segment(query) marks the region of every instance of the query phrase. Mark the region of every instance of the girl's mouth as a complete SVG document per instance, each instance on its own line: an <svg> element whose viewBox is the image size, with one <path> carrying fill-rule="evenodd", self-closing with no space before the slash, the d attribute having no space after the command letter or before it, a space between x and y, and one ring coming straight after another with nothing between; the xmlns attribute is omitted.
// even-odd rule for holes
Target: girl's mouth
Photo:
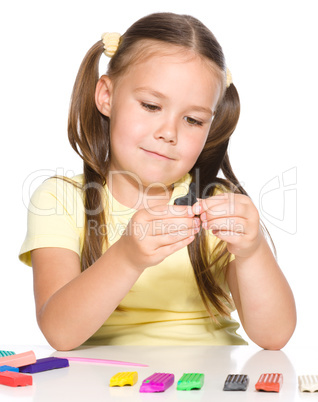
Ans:
<svg viewBox="0 0 318 402"><path fill-rule="evenodd" d="M163 160L173 160L173 159L165 155L157 153L158 152L155 152L141 148L145 153L146 151L146 154L156 159Z"/></svg>

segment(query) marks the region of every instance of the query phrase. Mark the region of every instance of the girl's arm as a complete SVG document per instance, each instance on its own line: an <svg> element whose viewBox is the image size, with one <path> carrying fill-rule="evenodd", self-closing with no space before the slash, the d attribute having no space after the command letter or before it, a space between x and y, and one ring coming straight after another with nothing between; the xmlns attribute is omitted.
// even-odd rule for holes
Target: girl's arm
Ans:
<svg viewBox="0 0 318 402"><path fill-rule="evenodd" d="M34 280L34 290L38 325L51 346L58 350L70 350L80 345L96 332L115 309L141 274L142 271L138 271L126 263L120 262L116 250L116 245L114 245L88 269L81 273L79 256L73 251L61 248L44 248L36 249L31 252Z"/></svg>
<svg viewBox="0 0 318 402"><path fill-rule="evenodd" d="M242 324L247 334L253 342L266 349L280 349L287 343L293 333L296 323L296 309L292 292L269 247L260 227L260 221L258 211L248 196L238 194L228 193L206 199L199 202L201 209L200 215L203 227L211 230L221 240L225 241L229 252L235 255L235 260L230 262L227 274L227 280ZM197 203L194 208L198 207Z"/></svg>
<svg viewBox="0 0 318 402"><path fill-rule="evenodd" d="M267 349L281 349L288 342L294 331L296 323L296 311L295 304L292 292L269 247L263 236L261 243L253 255L245 258L236 257L236 259L230 262L227 274L227 280L243 327L250 339L261 347Z"/></svg>
<svg viewBox="0 0 318 402"><path fill-rule="evenodd" d="M194 234L198 232L200 224L192 212L181 206L173 206L174 210L178 210L178 215L167 206L162 206L162 215L155 215L145 210L137 211L129 222L125 234L115 243L90 267L81 273L80 260L78 255L73 251L61 248L44 248L36 249L31 252L34 275L34 291L38 324L44 335L53 348L60 350L69 350L79 346L97 331L117 307L142 273L149 266L156 265L169 255L189 244L194 238ZM170 224L175 230L173 237L168 230ZM140 226L143 226L143 239L140 238ZM178 231L178 227L182 227L182 231Z"/></svg>

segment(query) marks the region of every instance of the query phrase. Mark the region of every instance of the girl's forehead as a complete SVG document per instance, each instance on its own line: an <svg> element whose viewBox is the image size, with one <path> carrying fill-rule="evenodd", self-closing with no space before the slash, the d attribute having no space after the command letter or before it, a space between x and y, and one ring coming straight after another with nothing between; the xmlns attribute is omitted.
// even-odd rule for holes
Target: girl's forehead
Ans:
<svg viewBox="0 0 318 402"><path fill-rule="evenodd" d="M197 59L207 66L213 67L213 69L219 69L217 65L211 60L204 56L197 53L194 49L183 46L168 43L157 41L148 41L149 43L144 44L136 55L135 64L144 63L152 60L154 61L159 58L170 62L177 63L183 63ZM140 52L139 56L137 55Z"/></svg>
<svg viewBox="0 0 318 402"><path fill-rule="evenodd" d="M116 75L119 79L131 71L134 67L138 67L147 65L148 66L159 61L174 63L184 63L196 60L206 68L217 78L221 81L223 80L224 73L216 63L207 57L200 54L193 48L190 48L185 46L173 44L157 40L142 39L132 45L126 56L122 61L123 61L121 72L119 70ZM110 76L112 75L110 71Z"/></svg>

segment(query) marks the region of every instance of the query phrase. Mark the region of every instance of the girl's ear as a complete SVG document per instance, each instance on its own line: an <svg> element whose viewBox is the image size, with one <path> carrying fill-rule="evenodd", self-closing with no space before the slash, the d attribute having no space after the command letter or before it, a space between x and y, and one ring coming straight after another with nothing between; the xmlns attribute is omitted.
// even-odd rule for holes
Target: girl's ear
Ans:
<svg viewBox="0 0 318 402"><path fill-rule="evenodd" d="M98 109L103 115L110 117L111 111L111 104L112 92L113 88L112 83L109 77L103 74L97 83L95 91L95 102Z"/></svg>

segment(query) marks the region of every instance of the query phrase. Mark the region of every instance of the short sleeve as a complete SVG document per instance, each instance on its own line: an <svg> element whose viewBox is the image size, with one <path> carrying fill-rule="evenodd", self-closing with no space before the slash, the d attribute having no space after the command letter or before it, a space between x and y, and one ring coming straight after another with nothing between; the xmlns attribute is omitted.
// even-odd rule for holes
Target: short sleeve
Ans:
<svg viewBox="0 0 318 402"><path fill-rule="evenodd" d="M40 185L33 194L30 200L28 209L27 232L26 236L19 253L19 260L31 267L31 250L46 247L57 247L66 248L74 251L80 255L84 222L84 210L82 194L78 187L71 183L61 178L50 178Z"/></svg>

